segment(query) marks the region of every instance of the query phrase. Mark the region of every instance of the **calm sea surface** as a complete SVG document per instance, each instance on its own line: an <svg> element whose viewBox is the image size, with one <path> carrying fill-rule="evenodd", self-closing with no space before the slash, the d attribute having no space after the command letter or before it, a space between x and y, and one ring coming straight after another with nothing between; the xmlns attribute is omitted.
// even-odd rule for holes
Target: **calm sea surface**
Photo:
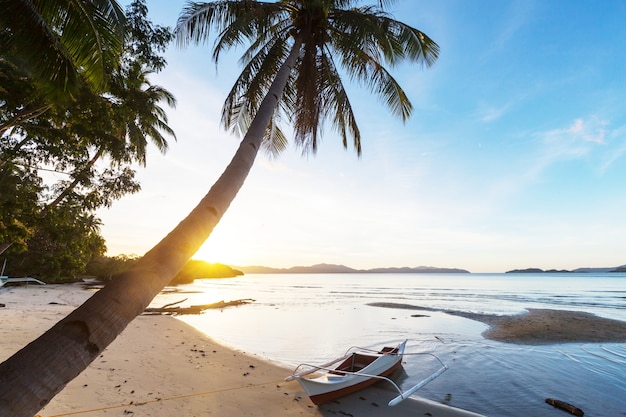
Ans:
<svg viewBox="0 0 626 417"><path fill-rule="evenodd" d="M375 307L367 305L373 302L401 303L432 308L495 314L515 314L524 312L526 308L544 308L590 312L602 317L626 321L626 274L282 274L278 275L247 275L239 278L216 280L197 280L194 284L178 287L178 292L159 296L152 305L156 306L187 298L186 305L250 298L255 299L254 303L180 318L222 343L294 367L299 363L320 363L338 356L351 346L377 347L409 338L407 352L427 352L436 354L450 369L418 392L420 396L491 416L563 416L567 414L546 404L544 398L551 397L571 403L584 410L588 417L626 417L626 343L570 344L531 346L501 343L484 339L480 334L488 327L478 322L437 312ZM434 360L425 355L408 355L400 381L404 387L417 383L438 368Z"/></svg>

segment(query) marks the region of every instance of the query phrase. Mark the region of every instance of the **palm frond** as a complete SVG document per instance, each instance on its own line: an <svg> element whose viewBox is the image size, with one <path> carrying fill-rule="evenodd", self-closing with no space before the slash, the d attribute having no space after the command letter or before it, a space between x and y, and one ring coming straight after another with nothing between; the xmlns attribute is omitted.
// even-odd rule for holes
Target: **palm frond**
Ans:
<svg viewBox="0 0 626 417"><path fill-rule="evenodd" d="M243 39L251 39L264 33L277 12L281 10L280 4L251 1L219 1L204 3L197 3L189 1L183 9L179 17L175 31L175 36L179 45L184 47L192 43L198 44L207 42L214 32L222 35L221 46L214 51L214 55L234 45L240 44Z"/></svg>
<svg viewBox="0 0 626 417"><path fill-rule="evenodd" d="M279 119L275 116L271 120L267 130L265 131L265 135L262 144L262 148L266 153L270 157L275 159L287 148L288 140L278 125Z"/></svg>
<svg viewBox="0 0 626 417"><path fill-rule="evenodd" d="M245 65L256 56L261 49L267 48L267 45L271 45L278 39L289 39L289 31L291 27L291 22L287 19L281 19L276 21L263 35L254 39L250 45L242 55L239 61L241 64Z"/></svg>
<svg viewBox="0 0 626 417"><path fill-rule="evenodd" d="M277 71L289 51L289 46L285 39L274 39L272 42L265 45L259 50L255 56L250 59L233 86L227 97L222 110L222 125L227 129L238 125L237 121L242 117L238 114L242 111L250 112L250 118L255 114L263 98L266 94Z"/></svg>
<svg viewBox="0 0 626 417"><path fill-rule="evenodd" d="M7 45L2 45L2 49L19 57L28 70L39 82L46 93L55 99L60 99L67 94L76 94L83 78L98 91L105 87L107 74L111 68L117 65L122 49L125 17L123 11L115 0L93 0L89 1L73 0L52 1L0 0L0 7L3 11L0 21L10 32Z"/></svg>
<svg viewBox="0 0 626 417"><path fill-rule="evenodd" d="M140 65L133 65L115 74L111 84L113 88L109 98L112 105L116 107L116 116L115 125L119 130L119 143L128 144L132 157L145 166L147 145L149 140L163 155L168 149L169 145L164 135L170 136L176 140L176 136L173 130L169 127L167 113L159 104L163 102L174 108L177 101L170 92L162 87L151 84L148 76L153 71L147 70ZM106 151L112 152L111 148Z"/></svg>
<svg viewBox="0 0 626 417"><path fill-rule="evenodd" d="M309 43L304 46L301 58L296 71L295 90L296 94L293 111L294 139L297 145L301 147L305 153L309 151L315 153L317 149L318 135L323 128L323 110L322 106L323 98L323 79L320 75L321 68L320 67L321 62L318 58L316 45Z"/></svg>
<svg viewBox="0 0 626 417"><path fill-rule="evenodd" d="M355 49L351 46L347 47L336 44L336 46L342 53L342 65L351 76L369 88L372 92L377 94L394 115L401 117L404 122L410 117L412 111L412 105L402 88L383 66L372 57L366 54L363 50Z"/></svg>
<svg viewBox="0 0 626 417"><path fill-rule="evenodd" d="M228 130L241 134L248 129L255 115L262 110L266 118L270 114L268 125L263 136L264 144L283 143L284 135L277 125L282 116L293 125L295 143L305 152L315 152L326 122L330 122L340 135L344 146L348 147L349 137L358 155L361 155L361 136L352 107L336 64L340 64L351 79L369 88L393 114L406 121L412 112L412 106L406 94L385 66L394 66L405 60L430 67L439 55L439 46L422 32L393 19L385 10L395 0L377 0L375 6L358 6L359 0L282 0L271 3L251 0L236 1L218 1L206 3L188 3L179 19L176 32L179 45L205 42L214 35L213 60L217 63L222 53L236 46L247 45L240 61L243 69L227 96L222 111L222 124ZM297 59L280 94L275 109L260 108L274 79L291 49L290 45L299 45Z"/></svg>
<svg viewBox="0 0 626 417"><path fill-rule="evenodd" d="M396 20L390 19L387 15L380 18L394 35L394 39L397 44L402 46L403 52L402 57L411 61L422 65L426 67L432 66L438 58L440 50L438 44L421 31Z"/></svg>
<svg viewBox="0 0 626 417"><path fill-rule="evenodd" d="M338 36L342 38L341 42L364 50L368 55L381 62L383 56L385 61L391 65L395 65L398 61L407 60L429 67L437 60L439 52L439 46L421 31L394 19L386 13L371 6L346 10L335 10L333 14L332 25L333 34L332 39L336 41Z"/></svg>
<svg viewBox="0 0 626 417"><path fill-rule="evenodd" d="M66 91L68 86L75 86L79 84L79 76L73 64L71 57L61 44L58 35L43 17L33 3L25 1L7 0L0 0L0 7L3 11L0 15L0 22L9 33L3 37L2 51L4 55L12 55L16 57L21 67L34 76L40 86L50 95L60 96Z"/></svg>
<svg viewBox="0 0 626 417"><path fill-rule="evenodd" d="M276 22L281 20L282 10L276 3L244 2L242 3L248 7L243 7L237 11L237 16L219 34L215 43L213 51L213 60L217 63L220 55L222 51L226 51L235 46L241 45L246 41L252 42L252 50L257 46L263 45L269 42L275 37L281 35L280 25L276 26Z"/></svg>
<svg viewBox="0 0 626 417"><path fill-rule="evenodd" d="M348 139L349 135L353 140L353 146L359 157L362 152L360 131L347 93L344 87L334 62L330 53L327 53L322 56L325 61L326 74L325 75L328 93L324 95L327 99L325 107L327 115L332 116L333 124L338 132L341 136L344 148L347 148Z"/></svg>
<svg viewBox="0 0 626 417"><path fill-rule="evenodd" d="M61 42L72 56L78 67L83 68L83 77L98 88L103 88L106 84L106 77L110 70L118 66L123 47L125 15L122 9L115 0L93 0L89 1L77 0L65 0L67 4L67 12L63 23L63 30L61 36ZM56 3L48 1L40 0L42 5ZM45 7L43 13L47 13Z"/></svg>
<svg viewBox="0 0 626 417"><path fill-rule="evenodd" d="M387 14L373 8L364 8L337 11L333 15L331 27L331 45L340 57L342 65L351 77L355 78L379 96L392 113L406 121L412 113L412 105L401 87L384 66L383 61L393 65L402 60L407 60L429 66L436 60L439 50L437 44L420 31L390 18Z"/></svg>

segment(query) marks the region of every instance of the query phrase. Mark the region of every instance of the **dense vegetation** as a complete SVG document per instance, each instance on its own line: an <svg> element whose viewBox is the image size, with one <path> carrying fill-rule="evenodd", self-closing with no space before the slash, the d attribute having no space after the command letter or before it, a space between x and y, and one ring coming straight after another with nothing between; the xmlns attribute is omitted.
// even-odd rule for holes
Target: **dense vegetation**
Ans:
<svg viewBox="0 0 626 417"><path fill-rule="evenodd" d="M17 276L31 275L49 282L81 275L90 261L103 255L107 249L100 233L100 221L95 214L97 209L108 206L125 195L138 192L141 186L135 179L135 165L146 165L147 143L152 142L162 153L167 150L166 136L174 137L160 103L175 104L175 99L168 91L150 83L149 74L162 70L166 63L161 55L172 38L170 29L153 25L147 18L146 0L135 0L128 8L120 26L125 32L119 54L105 55L103 79L98 83L91 82L86 71L80 72L78 80L70 79L61 84L67 86L72 80L73 88L60 94L51 93L56 86L47 85L35 66L39 63L29 61L24 51L32 49L22 32L3 16L3 28L0 32L0 253L8 261L5 273ZM26 31L29 37L37 31ZM52 18L53 24L61 25Z"/></svg>
<svg viewBox="0 0 626 417"><path fill-rule="evenodd" d="M171 281L169 285L178 285L193 282L194 279L207 278L228 278L243 275L243 272L234 269L226 265L218 263L208 263L204 261L196 260L191 259L183 268ZM118 274L127 270L135 264L140 258L136 256L131 256L122 255L114 257L99 257L91 261L87 266L87 274L91 277L104 281L108 281Z"/></svg>
<svg viewBox="0 0 626 417"><path fill-rule="evenodd" d="M173 279L170 284L173 285L189 283L195 279L206 278L229 278L238 276L244 274L241 271L234 269L229 266L223 264L215 263L214 264L191 259Z"/></svg>

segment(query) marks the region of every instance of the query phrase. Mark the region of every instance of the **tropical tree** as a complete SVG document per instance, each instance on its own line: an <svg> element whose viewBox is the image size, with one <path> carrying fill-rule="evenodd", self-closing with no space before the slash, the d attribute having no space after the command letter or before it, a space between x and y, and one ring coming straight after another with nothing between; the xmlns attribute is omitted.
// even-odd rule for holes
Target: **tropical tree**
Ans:
<svg viewBox="0 0 626 417"><path fill-rule="evenodd" d="M74 279L85 271L87 264L93 259L103 255L105 251L105 242L100 233L100 220L81 206L76 204L66 204L47 211L46 216L37 220L37 226L28 241L28 250L24 252L11 254L9 269L12 276L35 276L48 282L63 281L70 279Z"/></svg>
<svg viewBox="0 0 626 417"><path fill-rule="evenodd" d="M230 164L193 211L129 270L119 275L82 305L48 331L0 365L0 415L32 416L97 357L150 302L191 257L208 237L242 186L263 143L276 137L280 115L286 115L293 121L296 142L305 148L315 151L323 120L330 118L346 146L350 137L358 154L361 150L360 135L353 112L340 76L339 65L351 77L363 83L380 96L393 113L405 119L411 114L411 104L403 90L383 65L393 65L404 60L431 66L438 54L438 46L422 32L394 19L383 10L391 1L379 1L376 6L356 7L357 2L348 0L284 0L273 3L244 0L189 4L182 12L177 29L177 36L182 45L200 42L217 32L213 55L216 62L224 50L249 42L243 57L244 69L224 105L223 120L228 128L245 128L246 132Z"/></svg>
<svg viewBox="0 0 626 417"><path fill-rule="evenodd" d="M25 123L44 114L55 106L61 106L70 103L86 82L94 91L101 91L107 83L107 74L119 66L124 37L125 16L116 0L67 0L63 1L31 0L0 0L0 93L0 136L3 140L0 161L3 176L0 180L6 187L8 178L15 176L32 179L32 173L24 174L24 170L8 159L5 150L16 151L31 139L25 136L15 143L4 143L4 139ZM0 221L0 254L12 246L23 249L33 230L15 215L23 210L6 212L4 203ZM35 201L26 199L21 202ZM33 211L34 206L27 211Z"/></svg>
<svg viewBox="0 0 626 417"><path fill-rule="evenodd" d="M16 253L25 250L27 246L27 242L32 236L34 231L31 222L37 215L40 209L39 205L32 203L37 201L42 190L41 179L35 175L29 170L21 166L17 166L11 163L0 164L0 255L12 245Z"/></svg>
<svg viewBox="0 0 626 417"><path fill-rule="evenodd" d="M74 164L76 168L71 174L71 180L58 184L56 196L46 205L46 209L57 206L69 196L81 185L94 185L96 163L102 160L105 156L109 158L112 166L117 167L121 178L126 164L137 162L142 165L146 165L147 148L149 141L163 154L168 150L168 143L164 133L176 138L175 134L168 124L167 114L159 103L165 102L173 108L176 103L174 96L161 86L151 84L148 76L151 72L137 61L113 76L110 85L109 92L106 96L94 95L89 89L84 89L85 100L77 100L72 112L63 113L70 118L62 121L59 127L65 131L75 131L77 139L75 143L84 143L83 148L90 150L88 154L82 153L85 162ZM109 206L115 198L98 199L94 207ZM139 187L124 187L127 192L139 191ZM92 116L87 119L86 114ZM116 197L122 196L114 193Z"/></svg>
<svg viewBox="0 0 626 417"><path fill-rule="evenodd" d="M115 0L72 0L60 1L38 0L0 0L0 50L4 58L14 59L22 67L32 74L45 95L53 101L64 101L76 94L85 80L95 91L101 91L107 84L107 74L118 65L123 46L125 18L123 10ZM36 111L36 109L24 108L25 113Z"/></svg>
<svg viewBox="0 0 626 417"><path fill-rule="evenodd" d="M53 210L74 211L76 207L82 208L87 218L99 207L111 205L113 201L140 189L130 165L137 163L145 166L148 142L152 143L164 154L169 146L165 136L176 137L167 123L167 116L160 103L175 106L175 99L167 90L150 82L149 75L163 69L166 63L161 54L173 37L171 29L153 25L147 18L146 0L134 0L127 9L127 17L123 22L125 35L123 52L117 57L119 65L109 67L108 82L104 91L94 91L93 87L84 82L74 94L72 100L50 105L33 80L34 76L10 61L0 58L0 166L10 163L0 171L0 185L13 183L3 178L16 169L32 171L29 179L37 177L41 168L64 173L63 179L40 188L39 197L20 200L25 205L31 205L39 215L24 219L19 216L25 211L10 210L5 198L0 199L0 254L10 248L12 258L17 256L24 267L33 264L25 258L36 257L35 262L42 259L33 246L48 240L32 239L33 253L22 253L28 246L28 236L33 237L37 226L48 227L47 220ZM6 44L6 49L13 52L19 48L15 44ZM11 273L15 274L18 263L10 262ZM24 112L28 108L40 109L40 112ZM20 62L19 56L9 56L12 61ZM59 257L59 253L49 252L50 257ZM69 247L60 241L58 248Z"/></svg>

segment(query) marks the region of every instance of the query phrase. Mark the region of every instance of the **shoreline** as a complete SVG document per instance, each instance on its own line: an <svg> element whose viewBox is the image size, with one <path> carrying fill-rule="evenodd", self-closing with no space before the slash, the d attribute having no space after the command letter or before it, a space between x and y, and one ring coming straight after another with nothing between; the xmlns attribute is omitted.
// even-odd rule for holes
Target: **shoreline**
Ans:
<svg viewBox="0 0 626 417"><path fill-rule="evenodd" d="M527 312L514 315L502 315L475 313L433 308L397 303L370 303L371 306L388 308L440 312L480 322L490 327L481 334L487 339L507 343L533 345L569 343L626 343L626 322L600 317L590 313L577 311L527 308Z"/></svg>
<svg viewBox="0 0 626 417"><path fill-rule="evenodd" d="M448 313L482 322L491 327L483 333L484 338L507 343L528 344L532 345L566 343L626 343L626 322L600 317L590 313L575 311L526 308L527 312L517 315L505 315L501 316L467 313Z"/></svg>
<svg viewBox="0 0 626 417"><path fill-rule="evenodd" d="M378 385L319 407L313 405L296 381L285 382L284 378L292 371L270 360L226 347L187 324L170 316L142 315L133 320L120 336L82 373L72 381L38 413L43 417L111 415L116 416L128 415L165 416L179 415L192 416L196 415L303 416L329 417L339 414L347 415L405 417L417 415L429 415L443 417L471 417L480 415L449 407L426 399L411 398L394 407L387 407L386 403L394 396L392 392ZM82 284L55 284L38 287L13 287L0 290L0 339L0 360L4 360L45 331L92 295L93 291L85 290Z"/></svg>

